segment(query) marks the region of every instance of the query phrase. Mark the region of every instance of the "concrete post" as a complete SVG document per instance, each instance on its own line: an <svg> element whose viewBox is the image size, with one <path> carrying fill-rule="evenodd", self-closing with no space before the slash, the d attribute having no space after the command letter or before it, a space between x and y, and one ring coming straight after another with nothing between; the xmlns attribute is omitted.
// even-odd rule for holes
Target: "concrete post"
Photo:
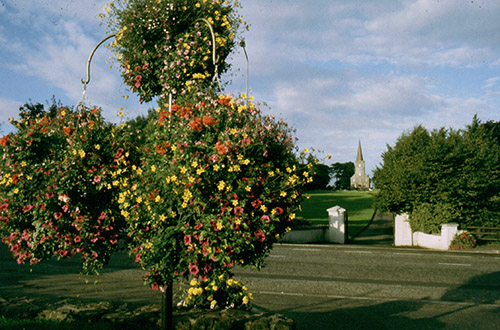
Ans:
<svg viewBox="0 0 500 330"><path fill-rule="evenodd" d="M328 240L329 242L336 243L345 244L347 240L347 231L346 210L339 206L335 206L326 210L329 216L329 221Z"/></svg>
<svg viewBox="0 0 500 330"><path fill-rule="evenodd" d="M413 246L413 236L411 228L408 220L409 216L406 214L402 214L400 215L396 215L395 220L395 243L394 241L395 246Z"/></svg>
<svg viewBox="0 0 500 330"><path fill-rule="evenodd" d="M448 250L451 242L453 239L458 230L458 224L456 223L448 223L446 224L442 224L441 235L441 248L444 250Z"/></svg>

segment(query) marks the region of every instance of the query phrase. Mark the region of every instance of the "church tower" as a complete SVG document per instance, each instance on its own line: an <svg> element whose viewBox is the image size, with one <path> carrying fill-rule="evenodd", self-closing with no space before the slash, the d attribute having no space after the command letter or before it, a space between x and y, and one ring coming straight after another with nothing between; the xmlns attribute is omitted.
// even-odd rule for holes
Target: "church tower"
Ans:
<svg viewBox="0 0 500 330"><path fill-rule="evenodd" d="M365 163L363 159L360 140L358 146L357 157L355 163L355 172L351 179L351 189L355 189L366 190L370 189L370 178L366 175L365 170Z"/></svg>

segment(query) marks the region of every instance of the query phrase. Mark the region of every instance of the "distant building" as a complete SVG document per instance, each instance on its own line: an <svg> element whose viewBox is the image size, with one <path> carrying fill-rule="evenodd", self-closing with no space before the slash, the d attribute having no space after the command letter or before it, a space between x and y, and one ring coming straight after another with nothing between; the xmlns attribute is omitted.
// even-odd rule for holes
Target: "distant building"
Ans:
<svg viewBox="0 0 500 330"><path fill-rule="evenodd" d="M370 189L370 178L366 175L365 170L365 163L363 159L360 140L358 144L357 158L355 162L355 174L351 177L350 182L351 189L366 190Z"/></svg>

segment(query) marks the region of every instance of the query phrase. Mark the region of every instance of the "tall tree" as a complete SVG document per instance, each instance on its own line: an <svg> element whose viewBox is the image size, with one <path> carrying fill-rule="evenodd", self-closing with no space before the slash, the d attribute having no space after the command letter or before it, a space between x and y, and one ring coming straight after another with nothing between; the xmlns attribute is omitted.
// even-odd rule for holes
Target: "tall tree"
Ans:
<svg viewBox="0 0 500 330"><path fill-rule="evenodd" d="M331 175L334 181L333 186L335 190L346 190L350 188L350 178L354 175L355 171L355 167L353 162L340 163L338 162L331 165Z"/></svg>

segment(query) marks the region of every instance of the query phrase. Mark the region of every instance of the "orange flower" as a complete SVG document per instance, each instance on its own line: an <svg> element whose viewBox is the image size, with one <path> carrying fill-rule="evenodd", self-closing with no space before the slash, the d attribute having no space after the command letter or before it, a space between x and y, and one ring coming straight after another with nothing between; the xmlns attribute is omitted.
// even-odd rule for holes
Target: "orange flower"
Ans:
<svg viewBox="0 0 500 330"><path fill-rule="evenodd" d="M200 118L195 118L194 120L189 123L190 127L194 130L197 131L201 131L202 129L202 119Z"/></svg>
<svg viewBox="0 0 500 330"><path fill-rule="evenodd" d="M12 177L12 182L13 184L17 184L19 180L18 178L18 174L13 174Z"/></svg>
<svg viewBox="0 0 500 330"><path fill-rule="evenodd" d="M155 147L156 152L157 152L162 155L166 154L168 150L169 146L170 148L170 143L165 141L161 144L157 144Z"/></svg>
<svg viewBox="0 0 500 330"><path fill-rule="evenodd" d="M184 117L186 117L192 114L192 112L190 108L188 107L182 107L180 111L180 115Z"/></svg>
<svg viewBox="0 0 500 330"><path fill-rule="evenodd" d="M9 141L9 135L7 135L3 136L0 140L0 145L2 146L6 146Z"/></svg>
<svg viewBox="0 0 500 330"><path fill-rule="evenodd" d="M204 125L211 126L216 124L216 122L213 117L208 116L204 116L202 121Z"/></svg>
<svg viewBox="0 0 500 330"><path fill-rule="evenodd" d="M180 105L176 104L173 104L171 107L171 111L174 112L178 112L180 109L181 108Z"/></svg>
<svg viewBox="0 0 500 330"><path fill-rule="evenodd" d="M159 126L163 126L163 122L167 117L168 119L169 115L168 111L164 110L160 112L159 122Z"/></svg>
<svg viewBox="0 0 500 330"><path fill-rule="evenodd" d="M231 105L231 98L227 97L222 97L218 99L217 102L222 105L229 106Z"/></svg>
<svg viewBox="0 0 500 330"><path fill-rule="evenodd" d="M69 136L71 131L71 128L67 127L63 128L63 130L66 136Z"/></svg>
<svg viewBox="0 0 500 330"><path fill-rule="evenodd" d="M228 153L229 152L230 142L231 141L227 141L225 144L220 142L220 140L218 140L215 146L215 148L220 155L223 155Z"/></svg>

